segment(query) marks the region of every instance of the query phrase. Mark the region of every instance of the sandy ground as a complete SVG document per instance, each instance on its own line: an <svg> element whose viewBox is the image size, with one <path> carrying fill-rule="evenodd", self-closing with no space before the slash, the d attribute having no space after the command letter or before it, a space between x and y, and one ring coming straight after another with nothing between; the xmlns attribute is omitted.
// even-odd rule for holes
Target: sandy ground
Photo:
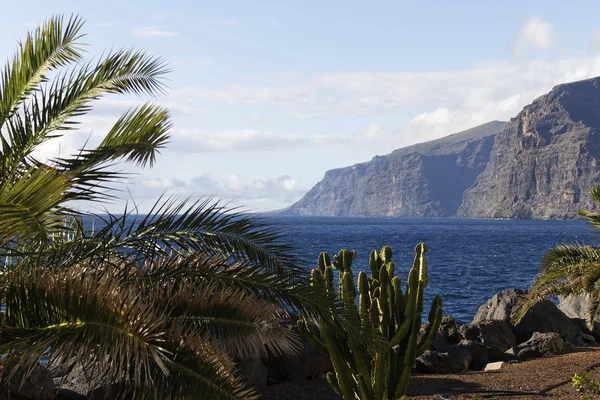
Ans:
<svg viewBox="0 0 600 400"><path fill-rule="evenodd" d="M600 347L580 348L572 353L515 364L508 365L496 372L478 372L444 375L414 375L408 393L410 399L442 399L441 395L469 391L470 394L457 394L445 397L455 400L485 398L505 398L520 400L549 398L554 399L579 400L580 396L572 387L570 380L573 375L593 366L592 376L600 382ZM263 400L339 400L324 380L315 379L307 381L287 382L269 386L264 391ZM496 390L534 392L541 393L528 395L481 393L471 393L484 390Z"/></svg>

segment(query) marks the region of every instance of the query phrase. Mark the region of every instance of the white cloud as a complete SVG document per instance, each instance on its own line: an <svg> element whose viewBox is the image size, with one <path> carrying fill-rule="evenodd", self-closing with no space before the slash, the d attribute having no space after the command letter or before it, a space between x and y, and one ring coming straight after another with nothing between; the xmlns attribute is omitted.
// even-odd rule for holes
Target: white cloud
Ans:
<svg viewBox="0 0 600 400"><path fill-rule="evenodd" d="M168 38L177 37L182 35L180 32L165 30L155 27L140 27L132 30L132 34L138 37L143 38L154 38L158 37L163 38Z"/></svg>
<svg viewBox="0 0 600 400"><path fill-rule="evenodd" d="M255 210L261 210L281 208L301 198L308 189L299 187L295 179L289 175L283 175L273 179L264 179L246 180L238 175L226 175L218 176L210 174L203 174L187 179L150 178L137 177L127 185L135 200L155 199L161 195L174 195L179 198L198 198L216 196L233 205L242 205Z"/></svg>
<svg viewBox="0 0 600 400"><path fill-rule="evenodd" d="M189 153L217 152L240 151L248 152L255 151L269 151L287 148L294 148L300 146L307 146L323 144L329 144L333 145L340 142L340 138L330 135L322 135L318 134L308 135L302 135L290 133L284 133L262 132L255 129L245 129L218 131L208 132L210 131L190 130L183 129L175 131L170 148L179 151Z"/></svg>
<svg viewBox="0 0 600 400"><path fill-rule="evenodd" d="M544 50L549 48L553 42L554 34L554 27L548 22L536 16L532 16L524 23L515 40L513 50L514 54L519 55L523 53L526 50L531 48Z"/></svg>
<svg viewBox="0 0 600 400"><path fill-rule="evenodd" d="M212 22L217 25L228 26L236 26L240 24L241 23L237 20L231 19L216 19L218 20L213 20Z"/></svg>
<svg viewBox="0 0 600 400"><path fill-rule="evenodd" d="M205 102L221 102L236 107L270 106L295 118L367 117L377 121L382 117L390 117L413 122L391 127L397 131L395 146L408 145L414 142L416 137L419 141L433 139L493 120L507 120L514 116L526 105L558 84L593 77L600 75L600 57L589 57L529 61L521 60L492 62L469 69L421 73L401 72L380 73L376 72L335 73L309 77L294 77L269 85L251 85L231 84L221 88L186 87L173 90L172 97L192 104ZM299 139L287 137L288 142L296 143ZM355 140L362 135L356 133Z"/></svg>
<svg viewBox="0 0 600 400"><path fill-rule="evenodd" d="M150 19L161 20L165 19L171 16L175 15L175 13L173 12L158 12L151 14L149 17Z"/></svg>

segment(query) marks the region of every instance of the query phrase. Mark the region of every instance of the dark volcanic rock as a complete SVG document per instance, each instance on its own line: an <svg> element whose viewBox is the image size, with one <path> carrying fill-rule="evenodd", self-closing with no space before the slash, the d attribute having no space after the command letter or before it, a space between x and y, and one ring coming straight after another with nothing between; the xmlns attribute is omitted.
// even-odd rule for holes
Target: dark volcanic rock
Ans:
<svg viewBox="0 0 600 400"><path fill-rule="evenodd" d="M470 353L471 357L471 362L469 366L470 369L476 371L483 370L490 361L488 354L488 350L481 342L474 340L465 340L460 341L459 345Z"/></svg>
<svg viewBox="0 0 600 400"><path fill-rule="evenodd" d="M477 177L486 167L496 134L505 126L504 122L495 121L438 140L419 144L397 150L385 156L378 156L368 162L344 168L327 171L323 180L314 187L299 201L281 213L287 215L386 216L451 216L455 215L462 201L464 191L474 184Z"/></svg>
<svg viewBox="0 0 600 400"><path fill-rule="evenodd" d="M238 373L247 384L247 385L260 391L266 387L268 380L268 370L259 358L250 358L242 360L237 363L237 367Z"/></svg>
<svg viewBox="0 0 600 400"><path fill-rule="evenodd" d="M293 356L287 356L283 355L275 357L272 355L261 360L267 369L269 382L277 382L289 380L303 380L312 378L328 372L333 369L329 355L322 353L310 344L310 341L300 334L297 327L297 316L291 314L288 318L283 320L280 324L283 328L289 329L301 338L303 346L301 352Z"/></svg>
<svg viewBox="0 0 600 400"><path fill-rule="evenodd" d="M452 316L447 316L442 318L439 329L438 330L439 334L443 336L450 344L458 344L461 340L461 336L459 332L459 328Z"/></svg>
<svg viewBox="0 0 600 400"><path fill-rule="evenodd" d="M459 217L529 219L563 219L576 217L579 209L584 208L596 210L596 205L588 193L600 180L600 169L597 164L600 159L600 77L557 86L549 93L535 100L510 121L503 131L497 135L488 165L472 187L465 192L464 200L458 212Z"/></svg>
<svg viewBox="0 0 600 400"><path fill-rule="evenodd" d="M441 374L459 372L465 371L469 366L471 362L471 353L458 345L451 345L447 352L441 352L426 350L416 361L415 368L418 372L427 373L436 373Z"/></svg>
<svg viewBox="0 0 600 400"><path fill-rule="evenodd" d="M55 393L55 385L53 381L51 373L45 367L40 364L36 365L31 372L28 377L24 378L22 371L18 371L9 379L13 363L0 370L0 397L5 395L12 399L47 400L53 400Z"/></svg>
<svg viewBox="0 0 600 400"><path fill-rule="evenodd" d="M556 333L547 333L535 332L529 340L513 349L511 352L517 356L523 361L529 360L551 354L561 354L564 347L564 340Z"/></svg>

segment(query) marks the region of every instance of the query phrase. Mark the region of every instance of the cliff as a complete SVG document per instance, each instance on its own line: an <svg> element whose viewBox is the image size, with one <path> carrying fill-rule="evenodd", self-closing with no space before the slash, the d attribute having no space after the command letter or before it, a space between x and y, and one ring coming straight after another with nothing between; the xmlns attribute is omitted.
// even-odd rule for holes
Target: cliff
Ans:
<svg viewBox="0 0 600 400"><path fill-rule="evenodd" d="M433 141L418 144L397 150L385 156L376 156L371 161L349 167L327 171L324 178L316 185L298 202L280 213L286 215L370 216L406 216L431 217L454 216L462 203L464 191L473 185L476 179L487 165L494 141L494 136L504 128L505 122L495 121Z"/></svg>
<svg viewBox="0 0 600 400"><path fill-rule="evenodd" d="M457 215L463 217L529 219L563 219L574 218L580 208L594 209L595 205L589 194L590 188L600 183L600 171L598 165L600 151L600 77L557 86L549 93L535 100L510 121L504 130L497 136L488 164L473 186L467 190Z"/></svg>

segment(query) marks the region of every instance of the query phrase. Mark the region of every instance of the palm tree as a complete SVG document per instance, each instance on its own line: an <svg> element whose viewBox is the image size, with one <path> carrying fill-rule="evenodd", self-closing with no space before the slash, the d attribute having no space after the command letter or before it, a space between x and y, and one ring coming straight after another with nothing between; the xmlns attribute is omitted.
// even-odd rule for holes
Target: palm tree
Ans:
<svg viewBox="0 0 600 400"><path fill-rule="evenodd" d="M292 307L307 313L326 312L305 282L309 279L288 246L281 243L281 235L260 220L211 200L178 202L169 198L160 199L148 215L138 215L126 209L123 215L93 215L98 228L92 231L84 223L90 217L72 208L73 201L105 201L114 196L110 184L123 177L111 168L118 162L130 162L142 167L152 166L160 149L168 142L171 122L168 110L154 103L145 103L124 113L96 148L85 148L75 154L50 160L36 159L34 151L43 143L77 127L79 120L106 94L158 95L164 91L165 62L142 51L122 50L111 52L95 62L82 60L82 18L54 16L29 34L2 72L0 83L0 346L0 360L10 366L11 373L30 372L43 359L51 365L68 362L85 366L106 377L109 382L121 384L122 393L139 398L176 399L248 399L256 396L235 373L233 358L276 353L293 354L300 346L299 338L278 324L284 309Z"/></svg>
<svg viewBox="0 0 600 400"><path fill-rule="evenodd" d="M542 260L541 271L535 279L526 297L516 306L513 317L516 321L520 320L533 305L542 300L555 296L566 296L570 295L581 296L589 295L591 299L590 305L587 311L587 324L592 329L594 321L600 316L600 247L576 244L560 244L547 251ZM600 213L585 210L581 210L580 215L584 216L594 228L600 229ZM600 208L600 185L591 190L591 195Z"/></svg>

